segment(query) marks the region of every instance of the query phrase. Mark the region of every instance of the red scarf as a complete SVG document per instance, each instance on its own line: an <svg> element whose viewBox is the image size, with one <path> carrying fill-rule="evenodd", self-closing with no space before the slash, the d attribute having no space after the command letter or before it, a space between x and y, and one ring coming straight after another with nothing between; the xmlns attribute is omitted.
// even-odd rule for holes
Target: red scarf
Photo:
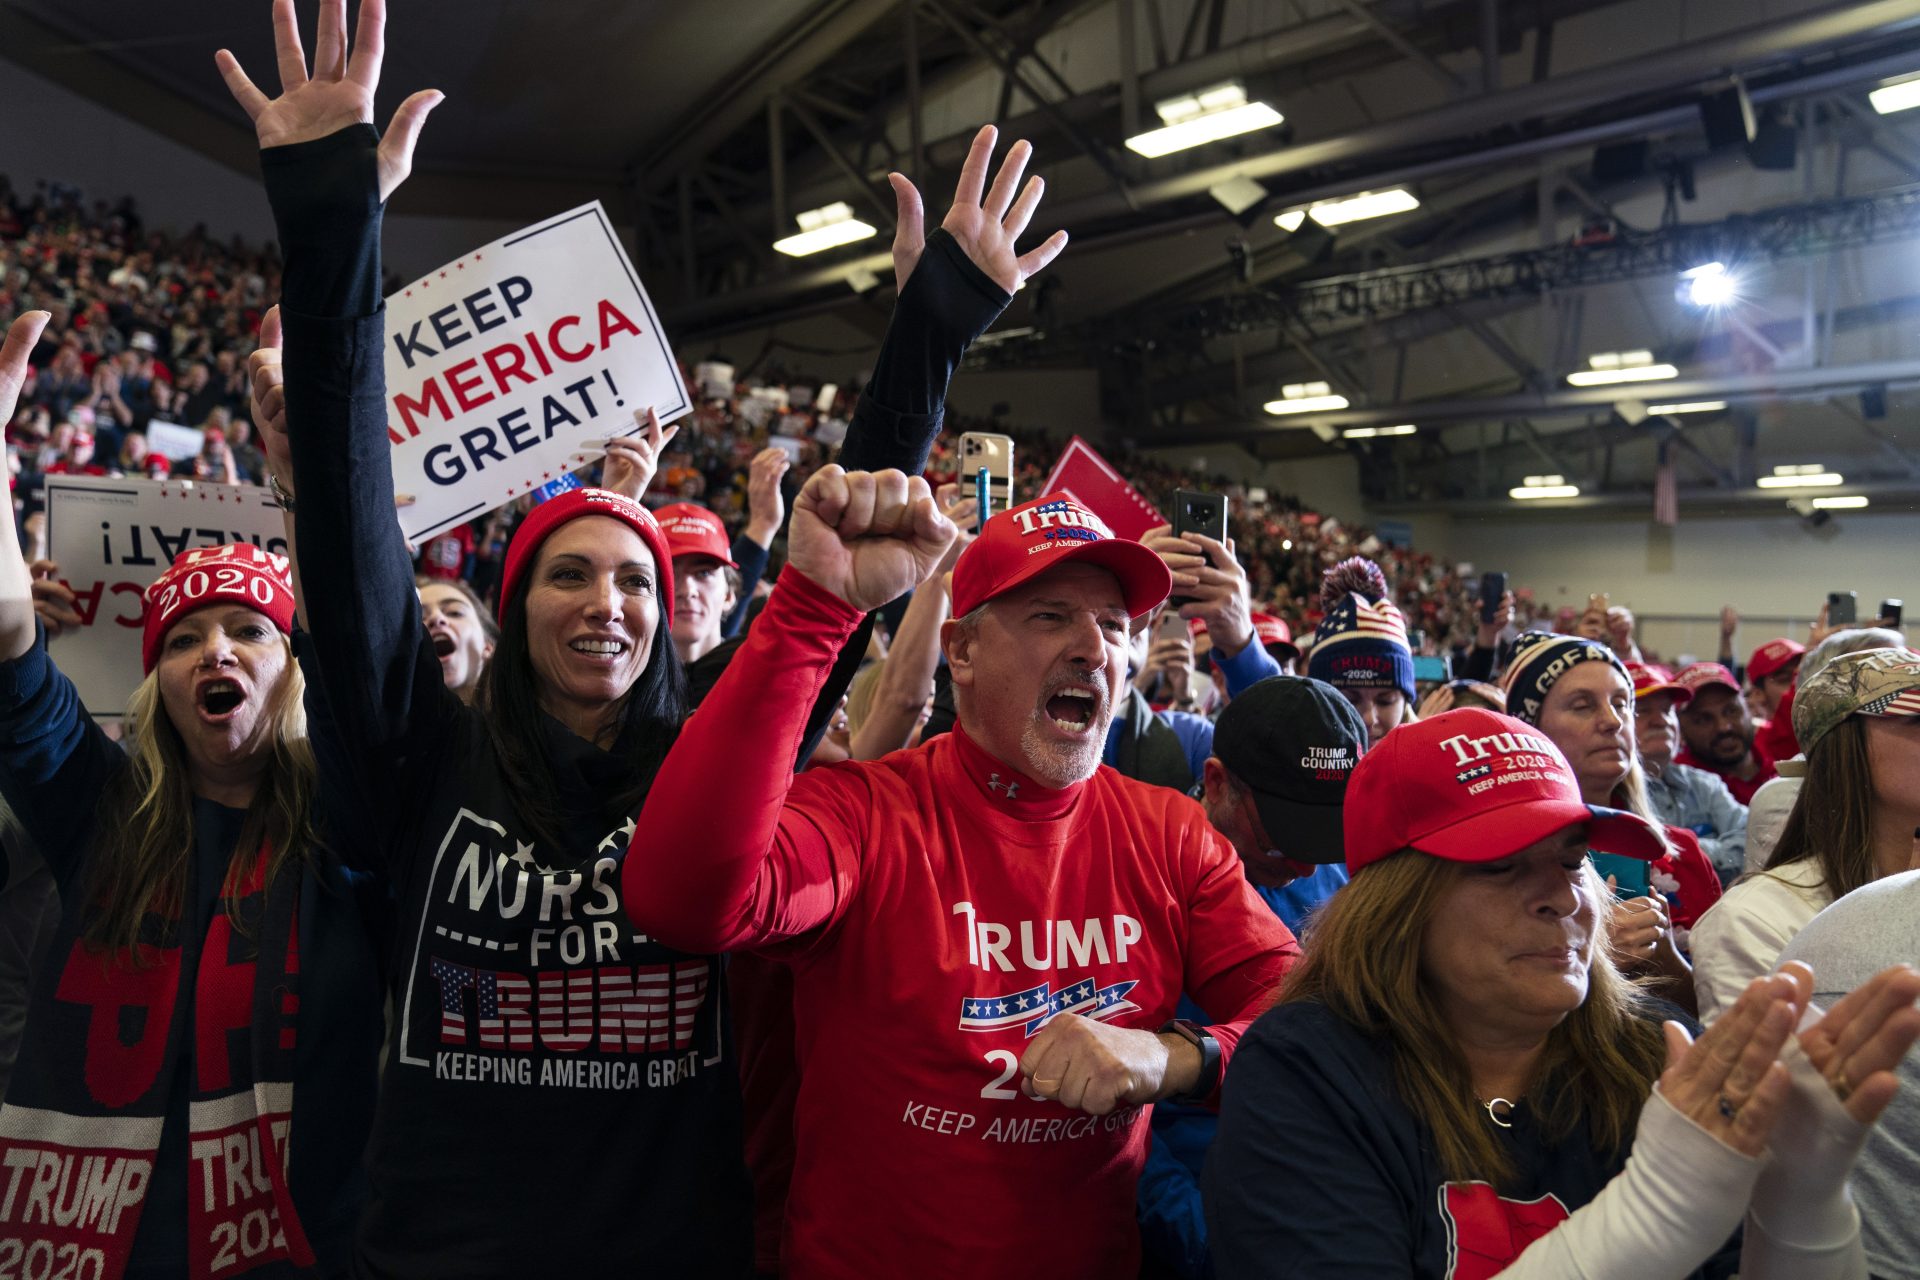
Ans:
<svg viewBox="0 0 1920 1280"><path fill-rule="evenodd" d="M0 1119L0 1275L69 1275L118 1280L129 1262L177 1068L191 1071L188 1186L190 1275L238 1275L272 1264L309 1268L315 1261L294 1209L286 1177L298 995L298 870L287 869L267 892L264 849L238 887L239 929L223 905L215 908L197 948L182 947L178 921L148 917L139 950L143 968L105 957L81 941L78 921L65 934L66 958L36 1007ZM185 982L192 982L192 1021L178 1015ZM233 896L237 871L222 896Z"/></svg>

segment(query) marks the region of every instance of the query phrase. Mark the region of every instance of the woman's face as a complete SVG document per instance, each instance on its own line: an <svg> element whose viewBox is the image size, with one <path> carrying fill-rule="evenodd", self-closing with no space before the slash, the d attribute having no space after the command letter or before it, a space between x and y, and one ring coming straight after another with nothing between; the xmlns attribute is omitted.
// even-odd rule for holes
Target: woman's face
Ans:
<svg viewBox="0 0 1920 1280"><path fill-rule="evenodd" d="M1357 711L1368 732L1368 747L1375 746L1392 729L1398 726L1406 716L1407 704L1404 694L1397 688L1343 687L1339 690Z"/></svg>
<svg viewBox="0 0 1920 1280"><path fill-rule="evenodd" d="M1593 878L1588 867L1585 824L1575 824L1499 861L1465 865L1442 893L1421 941L1422 974L1455 1031L1537 1029L1543 1034L1585 1001L1598 920Z"/></svg>
<svg viewBox="0 0 1920 1280"><path fill-rule="evenodd" d="M542 707L577 730L584 724L598 724L645 671L659 619L663 580L650 549L629 525L609 517L589 515L560 526L542 545L526 589L528 640Z"/></svg>
<svg viewBox="0 0 1920 1280"><path fill-rule="evenodd" d="M446 686L456 691L467 691L476 684L493 647L472 605L464 593L454 586L430 584L419 588L422 623L434 645Z"/></svg>
<svg viewBox="0 0 1920 1280"><path fill-rule="evenodd" d="M1867 750L1872 777L1873 801L1876 810L1911 814L1920 809L1920 716L1873 716L1866 719Z"/></svg>
<svg viewBox="0 0 1920 1280"><path fill-rule="evenodd" d="M1632 689L1625 678L1610 662L1586 661L1574 665L1549 688L1540 713L1540 729L1566 754L1588 803L1606 803L1631 768L1635 745Z"/></svg>
<svg viewBox="0 0 1920 1280"><path fill-rule="evenodd" d="M162 639L156 671L164 710L182 739L191 768L227 770L264 761L272 745L273 723L270 711L292 666L286 639L264 614L239 604L220 603L198 609L177 620Z"/></svg>

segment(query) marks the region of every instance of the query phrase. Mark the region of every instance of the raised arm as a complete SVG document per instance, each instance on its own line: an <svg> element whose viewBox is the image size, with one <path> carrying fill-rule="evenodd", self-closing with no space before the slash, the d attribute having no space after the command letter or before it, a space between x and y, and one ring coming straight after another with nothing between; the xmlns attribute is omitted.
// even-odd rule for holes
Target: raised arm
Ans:
<svg viewBox="0 0 1920 1280"><path fill-rule="evenodd" d="M438 93L418 92L403 103L383 137L370 124L383 50L384 0L363 0L353 51L348 53L344 0L324 0L310 75L290 0L275 0L273 21L282 93L274 99L261 92L225 49L215 59L236 100L251 116L262 147L262 165L285 257L281 321L285 337L285 423L294 477L278 476L294 498L294 521L302 562L301 593L337 731L357 746L351 757L365 777L403 786L393 762L422 756L409 746L431 737L456 710L420 625L409 554L397 525L385 417L379 239L384 200L409 172L414 141Z"/></svg>
<svg viewBox="0 0 1920 1280"><path fill-rule="evenodd" d="M676 948L704 953L755 946L798 935L824 922L833 906L836 864L858 854L813 823L781 821L805 718L838 651L866 612L923 581L957 533L938 512L923 480L893 472L849 474L831 465L812 476L795 502L788 567L738 655L676 740L649 793L622 870L623 905L637 928Z"/></svg>

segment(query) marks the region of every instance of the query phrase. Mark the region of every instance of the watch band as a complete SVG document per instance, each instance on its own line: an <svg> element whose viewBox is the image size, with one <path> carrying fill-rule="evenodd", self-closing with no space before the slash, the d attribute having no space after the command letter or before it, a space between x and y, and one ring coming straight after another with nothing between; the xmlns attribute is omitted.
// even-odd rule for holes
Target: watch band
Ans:
<svg viewBox="0 0 1920 1280"><path fill-rule="evenodd" d="M1188 1019L1173 1019L1160 1029L1160 1033L1177 1035L1194 1045L1201 1055L1201 1068L1194 1088L1189 1092L1174 1096L1173 1101L1197 1103L1211 1096L1219 1086L1222 1072L1223 1058L1219 1042L1206 1028Z"/></svg>

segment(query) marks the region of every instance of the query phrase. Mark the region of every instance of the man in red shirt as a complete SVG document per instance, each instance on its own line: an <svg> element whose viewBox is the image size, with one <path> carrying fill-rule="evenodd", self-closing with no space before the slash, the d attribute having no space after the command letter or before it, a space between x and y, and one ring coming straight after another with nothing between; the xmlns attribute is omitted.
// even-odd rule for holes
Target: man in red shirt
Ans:
<svg viewBox="0 0 1920 1280"><path fill-rule="evenodd" d="M1134 1187L1147 1150L1151 1102L1212 1095L1241 1032L1265 1006L1298 950L1292 936L1251 891L1234 853L1189 798L1125 778L1099 761L1127 677L1128 623L1167 596L1171 575L1152 551L1118 538L1074 500L1053 494L994 517L956 564L944 640L960 723L922 748L791 775L790 752L743 749L743 731L788 745L828 666L859 618L790 567L732 666L684 730L654 785L623 873L623 902L635 926L671 945L767 951L793 966L800 1081L784 1260L790 1278L915 1275L1094 1277L1133 1275L1139 1266ZM1172 1020L1183 988L1218 1022L1207 1027ZM801 496L793 537L813 536L809 493Z"/></svg>
<svg viewBox="0 0 1920 1280"><path fill-rule="evenodd" d="M1723 665L1702 662L1686 667L1675 678L1675 683L1693 696L1678 713L1685 750L1674 757L1675 762L1715 772L1724 780L1735 799L1745 806L1764 783L1777 776L1771 759L1755 741L1756 730L1736 679Z"/></svg>

